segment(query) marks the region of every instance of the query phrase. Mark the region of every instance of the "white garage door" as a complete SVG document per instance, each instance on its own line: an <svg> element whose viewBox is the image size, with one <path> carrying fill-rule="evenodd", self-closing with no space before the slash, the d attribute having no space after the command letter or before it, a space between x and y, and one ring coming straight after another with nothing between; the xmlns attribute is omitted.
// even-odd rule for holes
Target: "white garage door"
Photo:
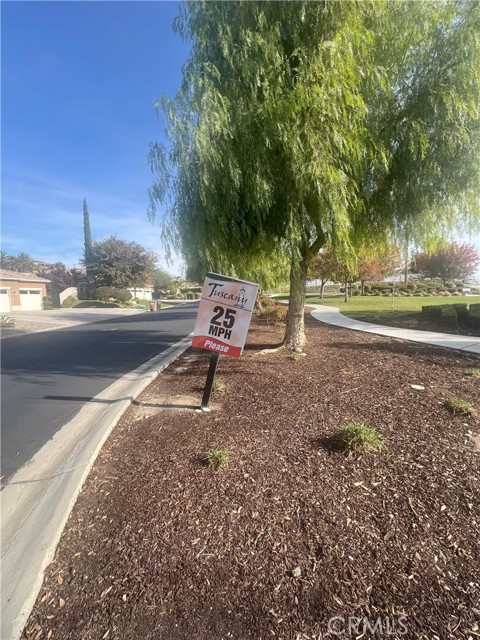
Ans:
<svg viewBox="0 0 480 640"><path fill-rule="evenodd" d="M40 289L19 289L21 308L22 311L27 310L42 310L42 297Z"/></svg>
<svg viewBox="0 0 480 640"><path fill-rule="evenodd" d="M9 290L6 288L1 288L0 291L0 311L3 313L10 312L11 310L10 301Z"/></svg>

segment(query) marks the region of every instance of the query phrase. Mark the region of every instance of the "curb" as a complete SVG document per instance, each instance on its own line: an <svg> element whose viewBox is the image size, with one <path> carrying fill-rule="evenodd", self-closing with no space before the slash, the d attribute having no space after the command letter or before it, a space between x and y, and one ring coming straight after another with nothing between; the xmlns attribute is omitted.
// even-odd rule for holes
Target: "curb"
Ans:
<svg viewBox="0 0 480 640"><path fill-rule="evenodd" d="M190 347L191 334L118 380L84 406L74 418L60 429L25 465L12 476L0 494L2 521L1 557L2 573L2 611L0 636L2 640L19 640L43 582L44 570L53 559L55 551L71 511L86 479L104 443L123 414L137 396L167 367Z"/></svg>

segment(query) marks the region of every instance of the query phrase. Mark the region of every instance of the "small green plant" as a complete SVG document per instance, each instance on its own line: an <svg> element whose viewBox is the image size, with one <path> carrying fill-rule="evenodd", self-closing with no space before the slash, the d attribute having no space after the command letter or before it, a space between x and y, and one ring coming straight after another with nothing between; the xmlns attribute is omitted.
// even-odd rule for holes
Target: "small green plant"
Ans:
<svg viewBox="0 0 480 640"><path fill-rule="evenodd" d="M9 316L10 315L4 314L0 316L0 320L2 325L14 325L14 319Z"/></svg>
<svg viewBox="0 0 480 640"><path fill-rule="evenodd" d="M215 377L213 382L212 389L214 391L222 391L225 387L224 383L219 379L220 378Z"/></svg>
<svg viewBox="0 0 480 640"><path fill-rule="evenodd" d="M215 377L212 384L212 391L221 391L225 388L225 384L217 377ZM206 386L206 383L200 389L204 390Z"/></svg>
<svg viewBox="0 0 480 640"><path fill-rule="evenodd" d="M364 422L349 422L335 433L333 437L334 442L351 454L357 450L362 450L366 452L373 451L385 451L386 447L381 437L373 427L371 427Z"/></svg>
<svg viewBox="0 0 480 640"><path fill-rule="evenodd" d="M230 459L231 452L226 450L210 450L206 456L206 460L209 466L214 467L217 469L223 469L228 467Z"/></svg>
<svg viewBox="0 0 480 640"><path fill-rule="evenodd" d="M480 369L478 368L469 368L471 369L467 369L465 373L469 376L472 377L480 377Z"/></svg>
<svg viewBox="0 0 480 640"><path fill-rule="evenodd" d="M476 416L477 414L476 410L470 402L461 398L455 397L450 398L447 404L449 408L453 414L465 415Z"/></svg>

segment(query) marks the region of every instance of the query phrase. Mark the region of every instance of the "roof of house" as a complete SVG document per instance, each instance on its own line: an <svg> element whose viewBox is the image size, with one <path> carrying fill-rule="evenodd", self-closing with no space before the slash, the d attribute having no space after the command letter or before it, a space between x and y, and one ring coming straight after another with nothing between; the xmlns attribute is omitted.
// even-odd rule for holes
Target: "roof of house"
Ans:
<svg viewBox="0 0 480 640"><path fill-rule="evenodd" d="M0 279L5 280L23 282L40 282L47 283L52 281L47 279L39 277L33 274L22 273L8 270L4 269L0 269Z"/></svg>

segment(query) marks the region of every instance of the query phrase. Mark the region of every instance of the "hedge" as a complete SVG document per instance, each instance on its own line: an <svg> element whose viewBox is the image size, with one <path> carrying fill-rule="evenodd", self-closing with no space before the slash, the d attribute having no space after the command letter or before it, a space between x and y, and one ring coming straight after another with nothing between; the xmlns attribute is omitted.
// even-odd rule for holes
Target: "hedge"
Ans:
<svg viewBox="0 0 480 640"><path fill-rule="evenodd" d="M446 305L441 308L441 313L440 320L442 324L451 328L455 329L457 326L457 312L453 305Z"/></svg>

